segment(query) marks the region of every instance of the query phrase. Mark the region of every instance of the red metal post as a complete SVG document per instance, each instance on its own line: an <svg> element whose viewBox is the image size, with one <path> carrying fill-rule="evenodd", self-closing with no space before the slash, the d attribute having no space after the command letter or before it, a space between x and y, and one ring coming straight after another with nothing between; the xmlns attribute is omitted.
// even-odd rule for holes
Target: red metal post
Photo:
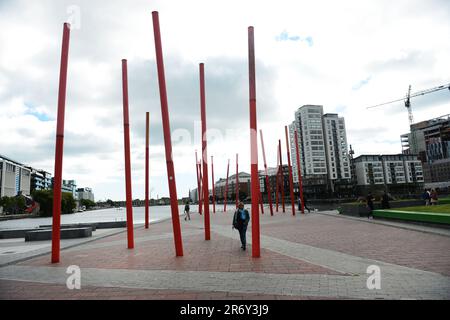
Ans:
<svg viewBox="0 0 450 320"><path fill-rule="evenodd" d="M200 208L199 213L202 214L203 210L203 185L202 166L200 160L198 164L199 172L200 190L199 207Z"/></svg>
<svg viewBox="0 0 450 320"><path fill-rule="evenodd" d="M279 177L280 176L279 157L280 156L278 148L277 149L277 168L278 166L276 177L276 190L275 194L276 202L276 212L279 212Z"/></svg>
<svg viewBox="0 0 450 320"><path fill-rule="evenodd" d="M258 162L257 141L257 125L256 102L256 90L255 67L254 35L254 29L251 25L248 29L248 41L249 73L249 98L250 120L250 135L251 139L250 143L251 155L251 194L252 204L251 208L252 220L252 257L256 258L260 256L260 231L258 205L259 199L261 195L259 187Z"/></svg>
<svg viewBox="0 0 450 320"><path fill-rule="evenodd" d="M289 141L288 136L288 129L286 125L285 127L286 142L287 154L288 164L289 176L290 194L292 209L292 213L295 217L295 202L293 188L293 178L291 162L290 157Z"/></svg>
<svg viewBox="0 0 450 320"><path fill-rule="evenodd" d="M199 63L200 83L201 120L202 126L202 151L203 173L203 186L204 214L205 236L205 240L210 240L210 223L209 198L208 175L207 150L206 117L206 107L205 90L204 67L204 63Z"/></svg>
<svg viewBox="0 0 450 320"><path fill-rule="evenodd" d="M146 146L145 155L146 159L145 166L145 228L148 229L149 227L149 112L146 112Z"/></svg>
<svg viewBox="0 0 450 320"><path fill-rule="evenodd" d="M127 59L122 59L122 73L123 95L123 108L124 130L125 171L126 197L127 225L127 229L128 249L134 249L133 219L132 198L131 170L130 149L129 124L129 117L128 94L127 64Z"/></svg>
<svg viewBox="0 0 450 320"><path fill-rule="evenodd" d="M260 134L262 150L263 155L264 165L266 177L266 183L267 187L268 199L270 210L271 215L273 216L273 209L271 195L270 183L269 178L267 165L266 160L264 145L262 130L260 130Z"/></svg>
<svg viewBox="0 0 450 320"><path fill-rule="evenodd" d="M213 209L213 213L215 213L215 188L214 173L213 156L211 156L211 163L212 179L212 199Z"/></svg>
<svg viewBox="0 0 450 320"><path fill-rule="evenodd" d="M201 185L201 167L199 164L198 158L197 155L197 150L195 150L196 163L197 179L198 189L197 187L198 201L198 207L199 213L201 216L202 212L202 208L201 201L202 196Z"/></svg>
<svg viewBox="0 0 450 320"><path fill-rule="evenodd" d="M226 182L224 198L224 212L226 212L226 208L227 202L228 192L229 170L230 160L228 159L227 169Z"/></svg>
<svg viewBox="0 0 450 320"><path fill-rule="evenodd" d="M281 142L280 138L279 140L279 151L280 159L279 157L280 163L280 177L281 195L281 201L282 205L283 213L285 213L285 202L284 185L285 185L283 168L282 161Z"/></svg>
<svg viewBox="0 0 450 320"><path fill-rule="evenodd" d="M58 99L57 124L56 132L55 155L55 171L53 193L53 209L52 232L52 246L51 263L60 263L60 225L61 209L62 187L62 172L63 152L64 130L65 101L66 99L67 74L70 34L70 25L64 22L63 31L62 46L60 68L59 88Z"/></svg>
<svg viewBox="0 0 450 320"><path fill-rule="evenodd" d="M239 184L238 167L238 154L236 154L236 169L235 184L236 202L236 208L238 208L239 198Z"/></svg>
<svg viewBox="0 0 450 320"><path fill-rule="evenodd" d="M298 174L299 185L299 189L301 204L301 210L302 214L304 214L304 210L303 191L302 180L300 164L300 157L298 139L297 130L295 130L294 133L295 142L296 150L296 158Z"/></svg>
<svg viewBox="0 0 450 320"><path fill-rule="evenodd" d="M170 126L165 77L160 30L158 12L152 12L155 43L155 47L157 64L159 84L163 127L164 134L165 150L170 197L171 203L171 210L176 256L183 256L183 252L181 230L179 218L179 212L177 195L174 168L172 156L172 150Z"/></svg>

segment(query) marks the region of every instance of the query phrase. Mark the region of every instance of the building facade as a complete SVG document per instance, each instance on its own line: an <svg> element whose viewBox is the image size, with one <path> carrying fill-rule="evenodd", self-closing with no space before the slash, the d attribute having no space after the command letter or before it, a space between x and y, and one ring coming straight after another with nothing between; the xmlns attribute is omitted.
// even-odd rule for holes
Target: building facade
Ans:
<svg viewBox="0 0 450 320"><path fill-rule="evenodd" d="M446 115L440 117L424 121L411 125L410 132L401 136L403 153L408 154L418 154L422 163L425 183L425 187L430 188L446 188L450 187L450 115Z"/></svg>
<svg viewBox="0 0 450 320"><path fill-rule="evenodd" d="M377 192L386 191L394 193L415 193L419 192L423 189L424 181L422 163L413 155L400 154L396 155L362 155L353 159L353 163L355 171L355 180L357 184L357 189L359 194L366 194L369 192Z"/></svg>
<svg viewBox="0 0 450 320"><path fill-rule="evenodd" d="M31 193L36 190L47 190L52 189L52 178L51 174L43 170L41 170L35 169L31 167L26 167L30 170L31 174L31 185L30 189Z"/></svg>
<svg viewBox="0 0 450 320"><path fill-rule="evenodd" d="M295 119L289 127L290 145L291 151L294 183L298 183L299 179L298 175L296 150L295 141L295 129L297 132L301 171L303 184L306 192L313 194L320 194L332 192L338 192L350 186L351 177L350 160L348 149L345 122L344 118L337 115L339 114L323 114L323 106L319 105L304 105L295 112Z"/></svg>
<svg viewBox="0 0 450 320"><path fill-rule="evenodd" d="M93 202L95 202L94 194L93 193L91 188L85 187L83 188L78 188L76 191L78 200L89 200Z"/></svg>
<svg viewBox="0 0 450 320"><path fill-rule="evenodd" d="M0 155L0 197L13 197L19 194L30 195L31 177L31 171L22 164L8 158L4 156Z"/></svg>
<svg viewBox="0 0 450 320"><path fill-rule="evenodd" d="M250 189L251 181L251 175L245 172L239 172L238 176L239 184L239 199L243 200L247 198L247 197L251 197L251 187ZM215 197L216 201L223 201L225 198L226 183L226 179L222 178L215 182ZM228 181L227 199L231 200L236 198L236 174L229 176ZM211 196L211 190L210 193Z"/></svg>

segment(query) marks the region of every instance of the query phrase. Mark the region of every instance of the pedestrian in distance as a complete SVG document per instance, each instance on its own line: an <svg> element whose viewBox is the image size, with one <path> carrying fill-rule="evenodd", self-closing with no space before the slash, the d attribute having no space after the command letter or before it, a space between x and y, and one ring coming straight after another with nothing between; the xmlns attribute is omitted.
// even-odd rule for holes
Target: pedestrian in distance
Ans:
<svg viewBox="0 0 450 320"><path fill-rule="evenodd" d="M187 218L189 220L191 220L190 215L190 207L188 202L186 202L184 210L185 215L184 219L186 222Z"/></svg>
<svg viewBox="0 0 450 320"><path fill-rule="evenodd" d="M309 214L311 210L308 208L307 204L307 200L306 195L303 195L304 207L304 209L308 210L308 212ZM300 212L301 208L301 199L299 196L298 201L298 209Z"/></svg>
<svg viewBox="0 0 450 320"><path fill-rule="evenodd" d="M435 189L432 189L430 195L430 204L433 205L437 205L438 203L438 198L437 193Z"/></svg>
<svg viewBox="0 0 450 320"><path fill-rule="evenodd" d="M246 249L246 233L248 224L250 220L250 215L247 209L244 208L244 204L243 202L239 202L238 207L235 212L233 217L232 228L233 229L237 229L239 232L241 243L242 244L241 249L245 251Z"/></svg>
<svg viewBox="0 0 450 320"><path fill-rule="evenodd" d="M430 205L431 195L430 197L430 192L426 189L424 189L424 191L422 195L422 198L425 203L425 207L426 206Z"/></svg>
<svg viewBox="0 0 450 320"><path fill-rule="evenodd" d="M390 204L389 202L391 199L390 195L389 195L385 190L382 196L382 201L381 203L382 209L390 209Z"/></svg>
<svg viewBox="0 0 450 320"><path fill-rule="evenodd" d="M369 220L371 216L373 220L373 215L374 205L373 201L374 199L371 192L369 192L366 198L366 200L368 211L368 218Z"/></svg>

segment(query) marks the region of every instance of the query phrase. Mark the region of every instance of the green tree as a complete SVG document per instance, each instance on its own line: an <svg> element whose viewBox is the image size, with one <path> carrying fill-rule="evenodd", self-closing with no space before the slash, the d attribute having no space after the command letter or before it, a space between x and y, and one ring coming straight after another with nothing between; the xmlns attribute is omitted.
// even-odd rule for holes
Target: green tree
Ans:
<svg viewBox="0 0 450 320"><path fill-rule="evenodd" d="M12 214L21 214L25 212L26 204L25 198L23 196L9 197L3 196L0 200L0 206L2 206L5 213Z"/></svg>
<svg viewBox="0 0 450 320"><path fill-rule="evenodd" d="M96 203L88 199L83 199L81 200L80 201L80 205L87 207L85 208L88 209L89 209L97 205L96 204Z"/></svg>
<svg viewBox="0 0 450 320"><path fill-rule="evenodd" d="M40 204L40 215L45 217L52 216L53 212L53 190L35 190L32 195L34 200ZM68 214L73 213L73 209L76 207L76 203L71 193L62 192L61 210L61 214Z"/></svg>

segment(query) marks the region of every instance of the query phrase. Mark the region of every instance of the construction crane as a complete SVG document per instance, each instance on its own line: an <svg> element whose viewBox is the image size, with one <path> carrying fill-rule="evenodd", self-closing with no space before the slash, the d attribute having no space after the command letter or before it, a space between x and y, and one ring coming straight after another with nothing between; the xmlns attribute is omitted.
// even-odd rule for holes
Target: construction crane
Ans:
<svg viewBox="0 0 450 320"><path fill-rule="evenodd" d="M450 89L450 83L447 83L447 84L431 88L413 93L411 95L411 85L409 85L409 88L406 97L379 104L372 106L366 108L369 109L374 108L401 101L404 101L405 107L407 108L408 112L409 123L411 126L414 122L413 116L410 99L415 97L420 96L438 91L446 89Z"/></svg>

